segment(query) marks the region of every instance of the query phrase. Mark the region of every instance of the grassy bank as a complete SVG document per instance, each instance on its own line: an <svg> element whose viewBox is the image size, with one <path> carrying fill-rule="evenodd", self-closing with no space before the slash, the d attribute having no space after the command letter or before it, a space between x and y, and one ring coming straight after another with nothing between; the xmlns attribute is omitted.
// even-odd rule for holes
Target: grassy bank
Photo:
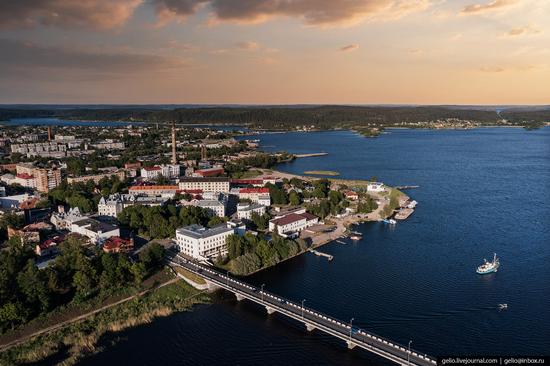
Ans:
<svg viewBox="0 0 550 366"><path fill-rule="evenodd" d="M0 365L13 365L48 361L63 365L74 365L80 359L101 351L98 343L101 337L109 333L115 333L125 329L150 322L157 317L167 316L175 312L189 310L193 304L209 301L208 296L180 280L119 305L107 309L91 316L80 322L73 323L65 327L31 339L0 354Z"/></svg>

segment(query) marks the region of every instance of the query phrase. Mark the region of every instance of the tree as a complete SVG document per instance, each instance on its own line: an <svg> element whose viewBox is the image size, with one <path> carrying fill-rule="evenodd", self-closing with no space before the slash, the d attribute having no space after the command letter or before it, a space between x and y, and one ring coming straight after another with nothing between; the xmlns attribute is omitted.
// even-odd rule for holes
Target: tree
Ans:
<svg viewBox="0 0 550 366"><path fill-rule="evenodd" d="M86 257L82 257L78 264L78 269L73 277L73 285L76 291L75 300L78 302L83 300L90 296L93 291L94 287L95 277L95 271Z"/></svg>
<svg viewBox="0 0 550 366"><path fill-rule="evenodd" d="M131 265L130 270L131 273L133 277L135 286L138 287L142 284L143 280L145 277L147 271L146 270L145 265L141 262L136 262Z"/></svg>
<svg viewBox="0 0 550 366"><path fill-rule="evenodd" d="M289 203L294 206L296 206L300 205L301 202L299 194L296 191L292 190L289 194Z"/></svg>
<svg viewBox="0 0 550 366"><path fill-rule="evenodd" d="M20 291L23 295L27 304L34 308L39 308L41 312L48 310L50 302L50 296L48 292L48 287L45 279L36 266L33 259L29 259L23 271L18 274L17 279L18 286Z"/></svg>

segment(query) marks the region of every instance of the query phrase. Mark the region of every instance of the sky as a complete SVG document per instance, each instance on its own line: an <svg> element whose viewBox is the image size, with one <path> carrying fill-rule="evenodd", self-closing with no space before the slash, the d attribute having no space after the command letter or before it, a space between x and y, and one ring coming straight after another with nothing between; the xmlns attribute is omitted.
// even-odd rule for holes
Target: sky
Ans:
<svg viewBox="0 0 550 366"><path fill-rule="evenodd" d="M550 104L550 0L70 0L0 0L0 103L59 104L476 104Z"/></svg>

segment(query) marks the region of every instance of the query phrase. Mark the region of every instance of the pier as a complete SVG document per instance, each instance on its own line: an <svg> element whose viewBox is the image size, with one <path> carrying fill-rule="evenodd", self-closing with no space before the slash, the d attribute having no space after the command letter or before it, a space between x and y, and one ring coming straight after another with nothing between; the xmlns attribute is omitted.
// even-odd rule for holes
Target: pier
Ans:
<svg viewBox="0 0 550 366"><path fill-rule="evenodd" d="M235 294L237 301L248 300L265 307L267 313L272 314L276 312L303 324L308 332L321 331L342 340L349 349L360 348L400 365L427 366L434 366L438 364L435 359L417 351L405 346L353 326L351 323L344 322L309 307L304 306L305 300L297 302L279 296L264 290L264 286L256 287L211 268L186 259L176 255L171 260L171 264L185 269L203 278L209 285L210 289L222 288Z"/></svg>
<svg viewBox="0 0 550 366"><path fill-rule="evenodd" d="M329 260L327 261L332 261L334 257L332 255L318 251L313 249L309 249L310 252L318 256L322 256L327 258Z"/></svg>
<svg viewBox="0 0 550 366"><path fill-rule="evenodd" d="M405 185L403 186L395 186L394 188L398 189L399 190L403 190L419 188L421 187L418 185Z"/></svg>
<svg viewBox="0 0 550 366"><path fill-rule="evenodd" d="M311 157L324 156L329 154L326 152L321 152L319 153L314 153L298 154L294 154L294 157L297 158L304 158Z"/></svg>

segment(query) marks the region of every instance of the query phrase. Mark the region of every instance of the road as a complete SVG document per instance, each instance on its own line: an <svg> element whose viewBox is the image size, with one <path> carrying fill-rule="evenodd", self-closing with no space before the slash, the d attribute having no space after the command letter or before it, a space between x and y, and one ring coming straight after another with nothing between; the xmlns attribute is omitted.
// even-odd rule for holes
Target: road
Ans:
<svg viewBox="0 0 550 366"><path fill-rule="evenodd" d="M309 330L318 329L344 340L350 348L357 346L401 365L412 365L431 366L436 365L436 361L432 358L425 355L363 330L355 328L334 318L298 303L285 299L239 280L206 266L199 264L176 255L172 259L172 264L182 267L202 277L213 284L234 293L239 300L245 298L264 306L269 313L278 312L304 323Z"/></svg>

